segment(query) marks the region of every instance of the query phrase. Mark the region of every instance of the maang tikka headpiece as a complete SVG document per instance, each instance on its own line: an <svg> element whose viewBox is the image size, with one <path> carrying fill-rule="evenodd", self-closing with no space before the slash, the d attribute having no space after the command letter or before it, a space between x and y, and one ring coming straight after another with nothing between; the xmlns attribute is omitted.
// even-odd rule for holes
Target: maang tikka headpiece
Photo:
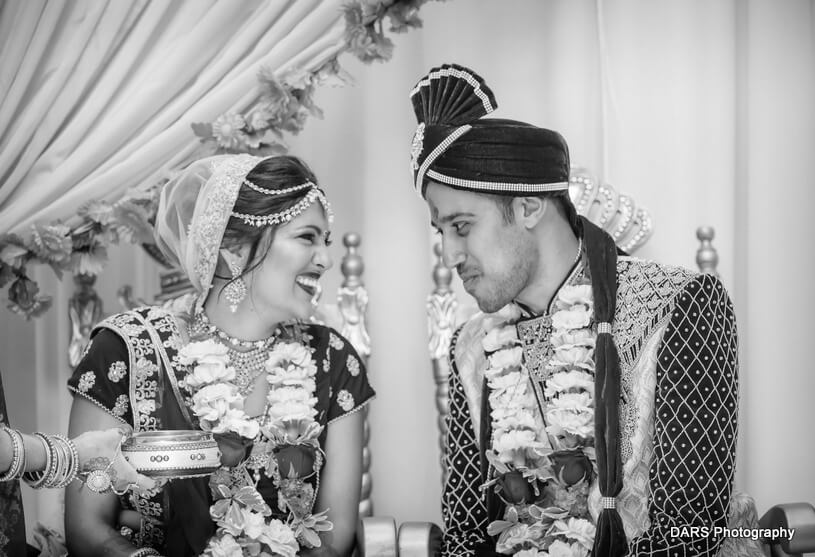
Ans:
<svg viewBox="0 0 815 557"><path fill-rule="evenodd" d="M268 195L284 195L302 190L309 190L305 197L289 208L279 212L265 215L251 215L242 213L232 212L232 216L241 219L246 224L259 227L274 224L284 224L295 218L308 208L311 204L318 200L322 205L329 223L333 222L333 212L323 192L311 181L291 187L274 190L263 188L244 178L243 184L255 191Z"/></svg>

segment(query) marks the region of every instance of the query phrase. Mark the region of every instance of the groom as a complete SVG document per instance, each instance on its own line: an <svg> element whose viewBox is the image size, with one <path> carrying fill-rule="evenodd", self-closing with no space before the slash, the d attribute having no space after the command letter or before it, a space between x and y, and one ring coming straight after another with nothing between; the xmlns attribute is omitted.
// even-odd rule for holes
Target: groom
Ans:
<svg viewBox="0 0 815 557"><path fill-rule="evenodd" d="M722 284L714 277L619 254L610 236L577 213L568 195L569 159L567 143L558 133L517 121L481 118L496 108L495 96L478 75L461 66L447 65L431 70L410 93L418 124L411 150L414 187L428 204L432 225L441 233L445 265L455 268L482 311L458 329L451 345L450 407L446 453L447 479L443 492L444 556L511 554L592 555L716 555L723 541L688 527L726 526L732 485L737 422L737 336L732 305Z"/></svg>

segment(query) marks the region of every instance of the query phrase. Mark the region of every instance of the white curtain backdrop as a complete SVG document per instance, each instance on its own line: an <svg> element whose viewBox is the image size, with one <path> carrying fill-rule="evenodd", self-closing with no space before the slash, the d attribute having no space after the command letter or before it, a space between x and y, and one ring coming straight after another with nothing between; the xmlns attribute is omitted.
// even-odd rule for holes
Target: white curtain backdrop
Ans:
<svg viewBox="0 0 815 557"><path fill-rule="evenodd" d="M128 187L153 185L168 170L183 164L199 144L189 124L212 121L225 112L243 110L259 96L257 74L262 65L279 72L294 67L313 71L338 53L343 45L344 22L340 0L250 0L136 1L100 0L86 1L6 0L0 8L0 232L25 230L32 222L45 223L74 214L79 206L91 199L116 200Z"/></svg>
<svg viewBox="0 0 815 557"><path fill-rule="evenodd" d="M714 225L722 277L736 304L741 348L741 413L737 486L756 497L760 513L779 501L815 500L813 435L815 378L810 347L815 337L815 296L809 286L815 267L810 241L815 161L815 3L811 0L614 0L454 0L423 5L424 29L397 37L393 61L368 67L346 57L340 60L358 83L353 87L319 90L315 98L326 119L310 121L291 149L312 165L336 208L335 232L360 231L370 299L369 324L373 346L369 376L379 395L370 412L374 512L400 520L439 520L440 483L433 385L426 344L425 299L432 286L428 213L410 186L407 155L415 124L406 93L431 65L458 62L478 71L495 91L500 108L496 116L520 119L561 131L570 143L572 159L651 210L656 233L638 255L694 268L696 226ZM67 300L72 287L61 287L54 309L33 327L5 313L0 318L0 361L12 419L20 426L59 432L67 415ZM120 282L135 281L138 295L149 297L157 291L152 269L127 254L106 275L103 294L108 311L116 308L112 293ZM110 127L105 137L115 145L151 145L161 137L119 122L119 112L108 110L97 126ZM106 145L98 153L89 147L77 169L96 154L111 170L71 172L97 183L115 167L127 168ZM134 100L143 88L159 87L164 76L147 79L141 55L131 52L130 72L143 78L127 86ZM128 118L159 119L164 112L139 107ZM168 143L154 150L169 160L179 145ZM29 523L48 514L43 506L27 510ZM165 108L181 102L178 90L167 93ZM239 102L237 95L209 115ZM343 246L335 245L333 253L338 264ZM227 41L213 28L212 41Z"/></svg>

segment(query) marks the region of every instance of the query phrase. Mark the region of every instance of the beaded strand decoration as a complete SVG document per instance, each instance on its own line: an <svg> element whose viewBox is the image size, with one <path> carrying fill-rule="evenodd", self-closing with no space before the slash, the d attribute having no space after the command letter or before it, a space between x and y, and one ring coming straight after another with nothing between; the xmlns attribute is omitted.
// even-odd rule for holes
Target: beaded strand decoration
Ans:
<svg viewBox="0 0 815 557"><path fill-rule="evenodd" d="M203 311L196 313L194 324L196 328L210 336L216 336L228 346L244 349L249 349L253 348L258 349L264 349L268 348L280 333L280 329L276 329L272 337L253 341L243 340L232 336L211 323L209 319Z"/></svg>
<svg viewBox="0 0 815 557"><path fill-rule="evenodd" d="M333 213L327 200L322 191L315 187L312 188L305 197L295 204L284 211L267 215L253 215L234 212L230 213L233 217L241 219L244 223L252 226L259 227L274 224L283 224L287 223L301 214L315 201L319 201L322 205L329 223L333 221ZM297 189L302 189L298 185Z"/></svg>
<svg viewBox="0 0 815 557"><path fill-rule="evenodd" d="M255 191L268 195L283 195L304 189L313 188L318 187L314 183L310 181L291 187L274 190L261 187L246 179L243 179L243 184Z"/></svg>

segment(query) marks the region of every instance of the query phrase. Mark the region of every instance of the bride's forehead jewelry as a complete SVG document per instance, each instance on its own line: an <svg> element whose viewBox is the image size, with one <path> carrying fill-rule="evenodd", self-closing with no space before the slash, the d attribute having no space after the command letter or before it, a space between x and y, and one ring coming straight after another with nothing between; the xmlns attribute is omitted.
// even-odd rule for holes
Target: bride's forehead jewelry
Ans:
<svg viewBox="0 0 815 557"><path fill-rule="evenodd" d="M297 191L310 188L317 188L316 184L310 181L307 181L298 185L286 188L274 190L261 187L246 179L243 179L243 184L255 191L268 195L283 195Z"/></svg>
<svg viewBox="0 0 815 557"><path fill-rule="evenodd" d="M319 189L314 184L309 182L307 186L311 188L304 198L289 208L283 211L266 215L252 215L234 212L231 213L233 217L241 219L246 224L253 226L260 227L273 224L285 224L298 216L302 213L312 204L317 200L322 206L329 224L333 222L333 213L327 200L323 192ZM266 190L272 191L276 194L286 190ZM306 185L301 185L294 188L301 189Z"/></svg>

